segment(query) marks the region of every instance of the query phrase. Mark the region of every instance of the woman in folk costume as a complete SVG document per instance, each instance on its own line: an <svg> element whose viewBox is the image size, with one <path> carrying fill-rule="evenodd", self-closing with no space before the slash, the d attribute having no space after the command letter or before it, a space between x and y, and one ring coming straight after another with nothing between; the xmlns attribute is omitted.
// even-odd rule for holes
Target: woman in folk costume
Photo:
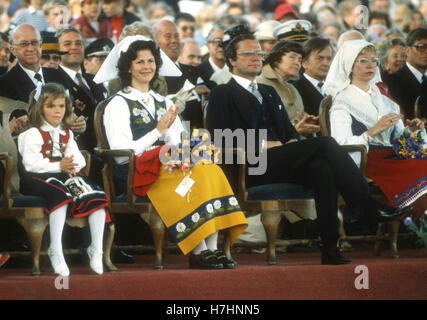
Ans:
<svg viewBox="0 0 427 320"><path fill-rule="evenodd" d="M20 192L26 195L33 195L41 197L46 201L46 211L49 215L50 244L48 254L55 273L64 276L68 276L70 272L64 258L62 247L62 233L67 215L78 217L88 216L92 244L86 249L90 260L90 268L97 274L103 274L102 246L105 222L111 222L108 211L108 200L105 194L99 187L89 184L86 177L79 171L86 166L85 160L78 148L71 130L72 118L73 113L70 99L61 85L54 83L48 83L43 88L39 87L31 94L29 117L32 127L19 135L18 139L20 182Z"/></svg>
<svg viewBox="0 0 427 320"><path fill-rule="evenodd" d="M423 122L418 119L406 120L406 128L401 119L399 106L393 101L381 93L375 83L375 76L379 76L378 61L375 48L372 44L363 40L351 40L344 43L335 56L323 88L325 94L332 95L333 101L330 111L330 118L331 134L339 144L362 144L368 149L368 159L366 171L366 176L372 179L379 187L393 206L400 207L411 205L415 216L422 217L427 207L427 158L419 159L397 160L391 144L404 133L409 132L415 135L419 134L426 142L426 134ZM356 163L360 164L360 154L353 154L352 156Z"/></svg>
<svg viewBox="0 0 427 320"><path fill-rule="evenodd" d="M110 101L106 107L103 119L107 138L111 149L133 149L137 157L135 181L140 181L141 185L134 185L134 192L140 195L147 195L168 229L171 236L184 254L190 253L189 268L235 268L235 261L229 260L217 246L218 234L220 230L228 229L232 243L247 226L246 220L222 170L214 164L204 165L196 164L183 180L185 173L179 169L165 170L165 166L160 163L162 145L177 146L181 141L181 133L185 130L177 114L179 110L173 105L172 101L152 91L150 86L161 70L163 76L165 71L174 66L153 41L141 36L131 36L122 40L112 51L94 80L101 82L120 76L122 88ZM148 169L156 177L149 182L148 191L145 179L142 172L147 169L144 165L146 159L152 164L154 158L154 165ZM116 174L127 174L128 165L125 160L117 158ZM194 181L194 185L186 187L184 181ZM187 178L191 172L191 179Z"/></svg>

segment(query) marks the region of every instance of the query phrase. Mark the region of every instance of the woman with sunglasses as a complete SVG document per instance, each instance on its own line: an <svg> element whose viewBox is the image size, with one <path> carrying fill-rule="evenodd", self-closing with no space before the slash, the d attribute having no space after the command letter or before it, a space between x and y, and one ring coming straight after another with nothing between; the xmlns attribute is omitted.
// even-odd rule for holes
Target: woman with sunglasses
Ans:
<svg viewBox="0 0 427 320"><path fill-rule="evenodd" d="M303 136L311 136L321 130L318 124L318 117L307 114L304 110L304 105L301 96L295 87L287 81L297 80L302 64L304 50L302 45L294 41L281 41L274 46L265 59L261 75L257 78L257 82L273 86L279 95L283 102L290 119L298 133Z"/></svg>
<svg viewBox="0 0 427 320"><path fill-rule="evenodd" d="M330 124L331 134L340 145L355 144L363 144L368 151L368 160L365 174L376 183L394 207L413 206L413 213L422 216L427 208L427 158L421 159L397 160L392 149L392 142L404 132L420 133L425 142L426 134L423 122L418 119L406 120L406 128L401 118L399 105L380 92L374 80L379 71L378 67L379 61L376 56L376 49L372 44L363 40L351 40L344 43L333 60L330 70L323 87L325 93L333 97L333 102L330 111ZM351 155L356 163L360 164L360 154Z"/></svg>
<svg viewBox="0 0 427 320"><path fill-rule="evenodd" d="M41 66L46 67L53 68L57 69L61 61L61 55L66 54L66 52L59 51L59 45L58 38L54 36L42 36L42 48L41 46L42 51L40 61Z"/></svg>

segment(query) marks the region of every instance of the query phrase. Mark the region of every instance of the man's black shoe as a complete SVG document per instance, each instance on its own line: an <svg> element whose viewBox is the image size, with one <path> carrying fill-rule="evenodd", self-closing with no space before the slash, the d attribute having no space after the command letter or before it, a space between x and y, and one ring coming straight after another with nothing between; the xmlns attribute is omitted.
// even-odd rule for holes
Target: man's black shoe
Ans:
<svg viewBox="0 0 427 320"><path fill-rule="evenodd" d="M399 208L395 208L391 207L387 208L379 208L375 211L374 216L377 222L386 222L390 221L395 220L407 214L412 211L413 208L410 206L405 206L407 207Z"/></svg>
<svg viewBox="0 0 427 320"><path fill-rule="evenodd" d="M345 258L341 253L337 247L333 248L326 248L322 250L321 263L323 265L336 265L347 264L351 264L351 261Z"/></svg>
<svg viewBox="0 0 427 320"><path fill-rule="evenodd" d="M112 260L116 263L128 264L132 264L135 263L135 260L133 256L129 254L122 250L118 250L114 252L114 256Z"/></svg>

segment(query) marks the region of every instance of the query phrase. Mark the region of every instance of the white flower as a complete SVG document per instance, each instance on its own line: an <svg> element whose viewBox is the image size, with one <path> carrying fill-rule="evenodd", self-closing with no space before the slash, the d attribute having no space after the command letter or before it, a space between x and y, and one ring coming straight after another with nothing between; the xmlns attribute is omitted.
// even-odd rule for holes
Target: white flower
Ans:
<svg viewBox="0 0 427 320"><path fill-rule="evenodd" d="M141 111L143 111L137 108L133 108L133 112L134 116L137 116L141 115Z"/></svg>
<svg viewBox="0 0 427 320"><path fill-rule="evenodd" d="M209 203L206 207L207 211L210 213L212 213L214 211L213 208L212 204Z"/></svg>
<svg viewBox="0 0 427 320"><path fill-rule="evenodd" d="M184 223L181 222L176 225L176 230L181 233L182 232L186 230L186 227Z"/></svg>
<svg viewBox="0 0 427 320"><path fill-rule="evenodd" d="M198 214L197 212L193 214L191 218L194 223L197 223L199 221L200 217L199 212Z"/></svg>
<svg viewBox="0 0 427 320"><path fill-rule="evenodd" d="M238 204L237 199L234 197L230 197L229 200L229 204L233 206L237 206Z"/></svg>
<svg viewBox="0 0 427 320"><path fill-rule="evenodd" d="M220 200L216 200L214 203L214 208L218 210L220 207L221 209L221 201Z"/></svg>

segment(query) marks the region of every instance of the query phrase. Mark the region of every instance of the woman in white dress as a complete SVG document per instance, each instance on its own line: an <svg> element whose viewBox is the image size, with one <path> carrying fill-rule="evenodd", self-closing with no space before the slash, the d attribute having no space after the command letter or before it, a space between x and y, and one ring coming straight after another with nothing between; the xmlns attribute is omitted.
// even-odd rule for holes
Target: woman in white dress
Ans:
<svg viewBox="0 0 427 320"><path fill-rule="evenodd" d="M340 145L355 144L362 144L368 149L368 158L366 176L373 179L394 207L413 206L413 215L422 216L427 208L427 163L425 159L396 160L395 154L392 148L393 141L407 131L417 134L420 130L422 139L426 140L426 134L423 122L418 119L406 120L405 125L401 119L399 106L389 98L381 93L375 83L375 76L379 73L375 47L370 43L364 40L351 40L344 43L335 56L323 88L324 93L333 96L333 102L330 111L330 124L331 134ZM360 154L351 154L357 164L360 164Z"/></svg>

